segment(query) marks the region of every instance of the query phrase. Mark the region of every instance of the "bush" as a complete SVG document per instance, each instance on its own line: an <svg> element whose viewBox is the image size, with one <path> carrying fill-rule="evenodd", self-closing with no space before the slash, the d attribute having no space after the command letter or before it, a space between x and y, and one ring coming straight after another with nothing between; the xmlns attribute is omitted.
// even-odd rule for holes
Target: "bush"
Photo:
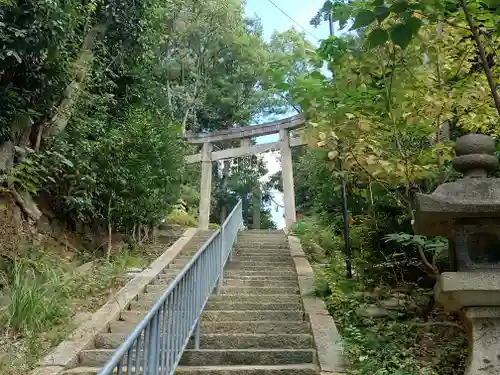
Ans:
<svg viewBox="0 0 500 375"><path fill-rule="evenodd" d="M220 229L220 225L216 223L209 223L209 224L208 228L212 230L216 230Z"/></svg>
<svg viewBox="0 0 500 375"><path fill-rule="evenodd" d="M190 215L186 212L182 210L174 209L168 216L166 220L167 224L175 224L179 225L183 227L197 227L198 225L197 219Z"/></svg>

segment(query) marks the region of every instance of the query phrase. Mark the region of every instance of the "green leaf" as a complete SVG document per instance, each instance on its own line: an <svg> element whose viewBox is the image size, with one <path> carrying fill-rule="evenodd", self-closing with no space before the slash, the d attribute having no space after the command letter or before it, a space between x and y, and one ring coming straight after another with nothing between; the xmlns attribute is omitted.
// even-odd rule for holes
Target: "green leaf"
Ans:
<svg viewBox="0 0 500 375"><path fill-rule="evenodd" d="M380 6L384 5L384 0L374 0L372 4L375 6Z"/></svg>
<svg viewBox="0 0 500 375"><path fill-rule="evenodd" d="M376 8L375 9L375 16L379 23L381 23L388 17L390 13L390 9L384 6L380 6Z"/></svg>
<svg viewBox="0 0 500 375"><path fill-rule="evenodd" d="M391 40L394 44L400 46L403 50L408 46L411 41L413 35L412 30L409 25L403 24L397 24L392 27L390 33Z"/></svg>
<svg viewBox="0 0 500 375"><path fill-rule="evenodd" d="M368 39L369 44L371 48L372 48L383 45L384 44L388 41L389 37L387 30L379 28L374 30L369 34Z"/></svg>
<svg viewBox="0 0 500 375"><path fill-rule="evenodd" d="M315 71L310 74L310 77L314 79L321 80L325 79L324 75L317 71Z"/></svg>
<svg viewBox="0 0 500 375"><path fill-rule="evenodd" d="M484 0L489 7L491 8L495 8L499 6L500 6L500 0Z"/></svg>
<svg viewBox="0 0 500 375"><path fill-rule="evenodd" d="M375 15L372 11L364 9L359 12L356 16L355 20L351 28L351 30L355 30L369 25L376 19Z"/></svg>
<svg viewBox="0 0 500 375"><path fill-rule="evenodd" d="M347 4L339 3L335 3L332 7L332 17L333 21L335 21L339 22L339 27L341 30L344 28L351 16L351 8Z"/></svg>
<svg viewBox="0 0 500 375"><path fill-rule="evenodd" d="M405 23L412 31L413 35L417 35L419 30L422 25L422 21L419 19L415 17L410 17Z"/></svg>
<svg viewBox="0 0 500 375"><path fill-rule="evenodd" d="M409 6L408 2L405 0L401 1L398 1L393 4L390 9L393 13L399 13L403 12L407 10Z"/></svg>

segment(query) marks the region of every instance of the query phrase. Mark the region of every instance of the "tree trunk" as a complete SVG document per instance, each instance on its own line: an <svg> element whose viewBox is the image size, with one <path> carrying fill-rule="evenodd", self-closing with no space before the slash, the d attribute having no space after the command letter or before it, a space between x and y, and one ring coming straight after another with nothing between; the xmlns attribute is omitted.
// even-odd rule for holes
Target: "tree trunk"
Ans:
<svg viewBox="0 0 500 375"><path fill-rule="evenodd" d="M46 124L42 125L42 139L62 132L66 127L73 113L73 108L80 95L80 87L84 80L91 66L91 61L93 57L92 50L98 37L104 35L108 26L108 22L94 25L84 39L79 56L74 63L74 69L75 77L65 90L63 98L55 112L54 116L52 116Z"/></svg>
<svg viewBox="0 0 500 375"><path fill-rule="evenodd" d="M112 231L111 212L111 204L112 200L110 197L108 204L108 243L106 255L106 260L109 261L110 259L112 248Z"/></svg>

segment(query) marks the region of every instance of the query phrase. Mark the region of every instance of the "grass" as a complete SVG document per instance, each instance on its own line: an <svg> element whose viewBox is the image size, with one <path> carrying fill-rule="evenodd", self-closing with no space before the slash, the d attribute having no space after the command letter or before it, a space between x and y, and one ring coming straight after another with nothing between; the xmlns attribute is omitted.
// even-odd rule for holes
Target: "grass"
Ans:
<svg viewBox="0 0 500 375"><path fill-rule="evenodd" d="M11 330L18 334L26 335L38 332L45 327L60 323L69 315L69 286L63 274L59 268L53 268L45 264L34 264L28 260L14 259L6 272L8 288L8 304L2 320L7 328L7 333Z"/></svg>
<svg viewBox="0 0 500 375"><path fill-rule="evenodd" d="M150 261L148 254L137 249L128 248L114 254L109 261L97 261L90 271L81 275L70 276L65 272L67 260L39 249L32 250L26 257L13 259L7 262L5 273L6 290L3 300L3 308L0 304L0 367L0 375L18 375L25 374L36 365L37 360L65 338L75 327L72 317L78 311L93 312L102 306L124 283L123 275L127 269L134 267L142 267Z"/></svg>

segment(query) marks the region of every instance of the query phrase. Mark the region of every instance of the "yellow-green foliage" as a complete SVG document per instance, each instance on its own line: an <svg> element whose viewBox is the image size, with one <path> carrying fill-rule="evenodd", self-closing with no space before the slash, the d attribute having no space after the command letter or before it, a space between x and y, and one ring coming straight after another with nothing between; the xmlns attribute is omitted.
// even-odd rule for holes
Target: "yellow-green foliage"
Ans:
<svg viewBox="0 0 500 375"><path fill-rule="evenodd" d="M190 215L186 212L182 210L176 209L171 212L168 216L166 220L168 224L175 224L179 225L183 227L196 227L198 224L196 218Z"/></svg>
<svg viewBox="0 0 500 375"><path fill-rule="evenodd" d="M220 225L216 223L210 223L209 225L209 229L216 230L220 229Z"/></svg>

